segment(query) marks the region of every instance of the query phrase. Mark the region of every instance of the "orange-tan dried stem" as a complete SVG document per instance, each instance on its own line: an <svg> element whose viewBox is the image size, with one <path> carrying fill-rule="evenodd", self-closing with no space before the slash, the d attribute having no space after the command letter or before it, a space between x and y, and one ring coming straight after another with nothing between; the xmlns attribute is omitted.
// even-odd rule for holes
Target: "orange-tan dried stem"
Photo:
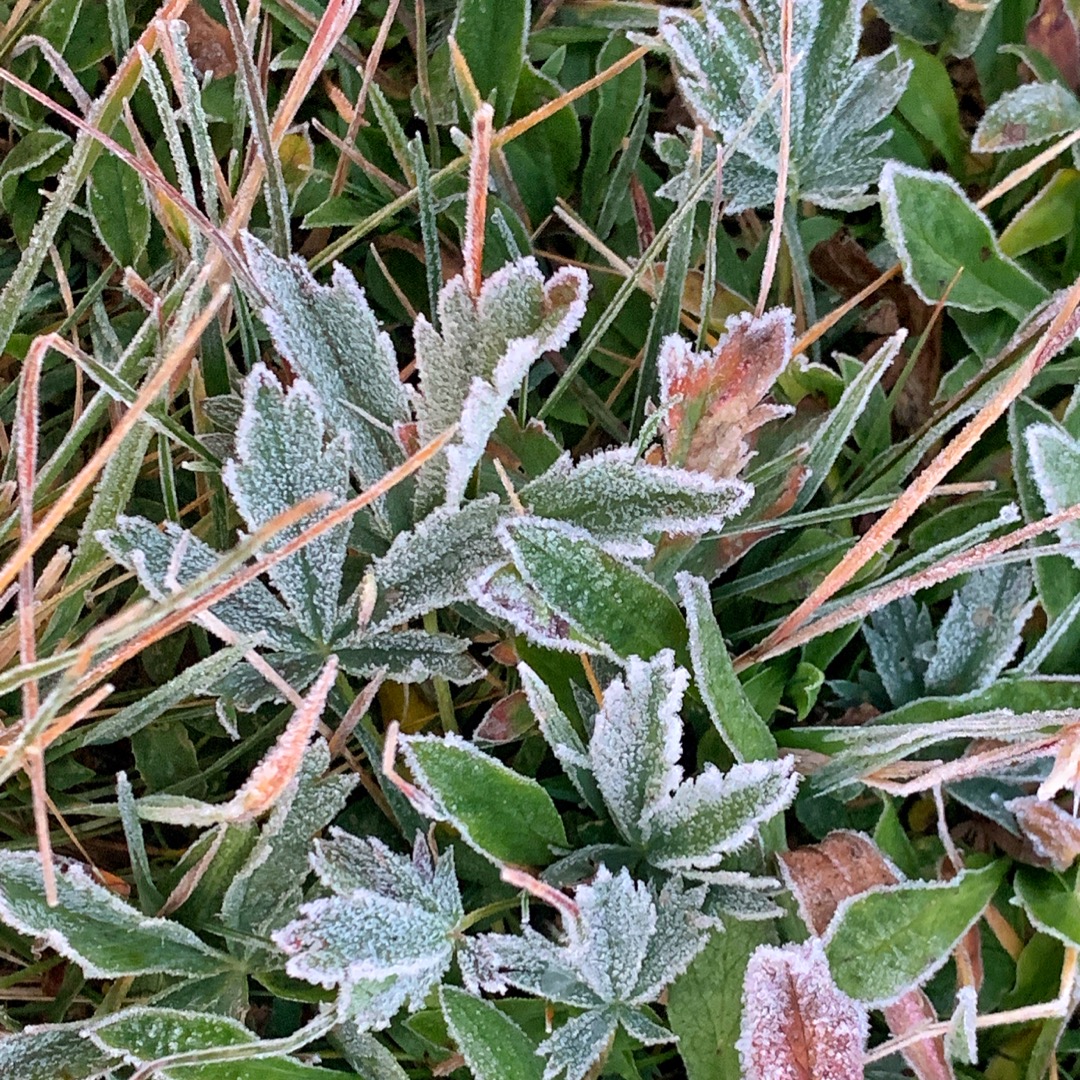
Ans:
<svg viewBox="0 0 1080 1080"><path fill-rule="evenodd" d="M468 180L465 237L463 250L465 282L470 295L474 300L479 297L483 279L483 258L494 112L490 104L484 102L473 115L470 167Z"/></svg>

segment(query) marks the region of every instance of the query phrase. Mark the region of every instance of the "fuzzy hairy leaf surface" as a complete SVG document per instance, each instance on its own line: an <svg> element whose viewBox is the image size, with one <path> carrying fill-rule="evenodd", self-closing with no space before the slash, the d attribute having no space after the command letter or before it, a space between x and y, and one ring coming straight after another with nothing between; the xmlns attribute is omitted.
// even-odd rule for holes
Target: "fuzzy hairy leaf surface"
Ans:
<svg viewBox="0 0 1080 1080"><path fill-rule="evenodd" d="M877 180L882 162L878 152L890 135L877 126L889 115L905 88L910 69L894 48L872 57L856 59L864 0L801 0L793 8L792 53L801 59L792 72L792 108L789 194L828 208L853 209L868 204L867 188ZM752 0L742 5L729 0L706 0L702 22L689 13L666 10L660 17L660 34L674 58L678 85L698 121L714 131L723 145L736 144L735 154L724 164L724 185L728 214L772 204L776 189L782 113L777 95L748 135L741 131L765 100L784 65L780 29L781 0Z"/></svg>
<svg viewBox="0 0 1080 1080"><path fill-rule="evenodd" d="M262 316L273 337L275 346L294 372L312 384L336 433L348 434L348 448L353 468L362 482L372 483L405 457L393 434L393 425L410 419L407 396L399 380L395 351L388 336L379 327L364 294L349 271L337 265L330 287L318 285L302 258L281 259L248 233L242 243L260 295L255 299L262 307Z"/></svg>
<svg viewBox="0 0 1080 1080"><path fill-rule="evenodd" d="M411 858L393 852L375 838L356 838L339 832L316 848L312 866L333 895L302 905L299 918L273 935L273 940L289 957L286 968L292 976L338 991L338 1015L362 1028L379 1029L387 1025L400 1008L418 1009L449 967L454 949L451 933L463 915L451 851L436 862L422 836L418 836Z"/></svg>
<svg viewBox="0 0 1080 1080"><path fill-rule="evenodd" d="M173 586L184 587L218 566L221 556L206 544L173 522L168 522L160 529L145 518L120 516L115 529L99 532L98 537L104 548L115 561L136 573L140 583L153 599L164 600L173 595ZM305 639L289 613L268 588L255 580L243 586L211 608L211 612L237 634L247 637L263 636L268 644L281 649L302 646Z"/></svg>
<svg viewBox="0 0 1080 1080"><path fill-rule="evenodd" d="M1041 82L1025 85L1004 94L989 106L983 115L972 139L972 150L977 153L1000 152L1036 145L1080 128L1080 101L1069 89L1057 82Z"/></svg>
<svg viewBox="0 0 1080 1080"><path fill-rule="evenodd" d="M0 1037L0 1070L4 1076L26 1080L97 1080L108 1075L110 1068L119 1062L118 1055L101 1049L82 1036L83 1024L75 1023L67 1025L51 1024L28 1027L17 1033Z"/></svg>
<svg viewBox="0 0 1080 1080"><path fill-rule="evenodd" d="M244 384L244 409L236 433L236 458L227 463L222 476L249 530L255 532L279 514L312 495L328 491L335 499L327 511L340 505L348 495L349 464L345 436L339 436L328 443L323 408L311 384L299 379L286 392L265 365L256 364ZM348 539L348 526L344 524L317 538L271 568L268 575L302 628L313 640L329 641L337 622L340 589ZM324 514L304 518L277 533L267 546L272 551L288 543Z"/></svg>
<svg viewBox="0 0 1080 1080"><path fill-rule="evenodd" d="M753 954L747 968L744 988L742 1033L738 1044L746 1080L798 1080L809 1075L822 1080L861 1080L864 1074L862 1059L868 1032L867 1012L835 986L820 942L813 939L801 945L761 946Z"/></svg>
<svg viewBox="0 0 1080 1080"><path fill-rule="evenodd" d="M457 423L461 426L445 455L430 462L421 473L417 504L423 513L444 502L456 507L464 494L465 486L508 402L532 363L548 350L561 349L583 318L588 285L586 275L577 268L565 267L545 281L534 258L524 258L503 267L485 282L478 297L472 298L462 277L453 278L439 293L439 331L422 314L413 326L421 393L415 402L419 436L425 443Z"/></svg>
<svg viewBox="0 0 1080 1080"><path fill-rule="evenodd" d="M492 1004L453 987L443 987L440 991L440 1001L449 1031L476 1080L541 1080L544 1066L537 1056L535 1046L516 1023Z"/></svg>
<svg viewBox="0 0 1080 1080"><path fill-rule="evenodd" d="M649 554L653 547L644 534L661 532L695 535L720 529L725 521L739 513L749 501L751 490L748 485L675 468L649 465L636 461L632 446L601 452L572 464L569 455L563 455L547 472L521 489L519 496L524 506L539 517L564 521L581 527L602 543L629 552Z"/></svg>
<svg viewBox="0 0 1080 1080"><path fill-rule="evenodd" d="M161 973L192 976L216 974L228 966L228 959L204 944L190 929L166 919L145 916L95 881L83 865L71 860L56 859L58 906L50 907L46 901L41 862L37 853L7 851L0 853L0 920L21 933L43 939L48 946L79 965L89 978L114 978L130 975Z"/></svg>
<svg viewBox="0 0 1080 1080"><path fill-rule="evenodd" d="M562 821L548 794L536 780L514 771L459 736L448 734L441 737L421 735L401 739L405 755L417 783L432 801L435 814L453 825L469 845L494 861L528 865L544 865L552 860L552 848L565 848L567 841Z"/></svg>

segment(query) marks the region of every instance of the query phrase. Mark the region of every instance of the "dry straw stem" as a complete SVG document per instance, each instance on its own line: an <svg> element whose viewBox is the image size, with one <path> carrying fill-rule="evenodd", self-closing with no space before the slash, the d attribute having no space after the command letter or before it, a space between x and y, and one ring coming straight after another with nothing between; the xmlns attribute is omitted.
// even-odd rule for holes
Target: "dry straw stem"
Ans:
<svg viewBox="0 0 1080 1080"><path fill-rule="evenodd" d="M755 313L760 318L764 313L778 261L783 228L790 160L792 93L792 71L794 64L792 42L794 9L794 0L783 0L780 11L780 35L782 44L781 101L781 119L776 193L771 224Z"/></svg>
<svg viewBox="0 0 1080 1080"><path fill-rule="evenodd" d="M485 102L476 111L473 117L464 247L463 251L465 284L474 303L480 295L483 278L483 257L489 172L492 139L493 107Z"/></svg>
<svg viewBox="0 0 1080 1080"><path fill-rule="evenodd" d="M931 462L826 576L818 586L763 642L737 659L736 665L739 670L790 647L788 643L797 630L830 598L848 583L886 544L922 505L932 492L1027 387L1033 378L1052 357L1069 343L1080 327L1077 309L1080 304L1080 278L1068 291L1046 330L994 396L968 422L960 432Z"/></svg>

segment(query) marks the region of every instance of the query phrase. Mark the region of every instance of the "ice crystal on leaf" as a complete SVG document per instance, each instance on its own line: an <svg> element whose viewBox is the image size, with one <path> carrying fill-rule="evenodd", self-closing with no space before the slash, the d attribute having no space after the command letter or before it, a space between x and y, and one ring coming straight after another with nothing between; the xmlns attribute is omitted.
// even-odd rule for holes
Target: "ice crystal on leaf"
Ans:
<svg viewBox="0 0 1080 1080"><path fill-rule="evenodd" d="M742 1032L738 1044L745 1080L799 1080L810 1075L820 1080L861 1080L864 1074L862 1059L869 1026L865 1011L834 985L827 960L819 940L813 939L802 945L760 946L752 955L745 975Z"/></svg>
<svg viewBox="0 0 1080 1080"><path fill-rule="evenodd" d="M300 918L273 935L275 942L289 957L285 968L290 975L338 991L338 1015L363 1029L385 1028L400 1008L418 1009L449 968L454 953L453 930L464 916L451 852L436 860L422 835L417 837L411 859L395 853L375 838L358 838L335 829L329 839L317 842L311 860L313 869L332 895L311 901L300 908Z"/></svg>
<svg viewBox="0 0 1080 1080"><path fill-rule="evenodd" d="M685 969L706 943L708 922L699 914L706 890L701 886L689 889L673 881L658 893L633 880L625 869L615 875L602 866L592 883L576 890L577 914L564 918L565 940L557 946L528 927L521 936L485 935L477 943L486 956L487 974L486 988L500 993L508 986L585 1011L558 1028L538 1049L547 1060L544 1075L549 1080L563 1074L567 1080L580 1080L604 1053L619 1025L640 1041L650 1045L675 1039L673 1035L642 1009Z"/></svg>
<svg viewBox="0 0 1080 1080"><path fill-rule="evenodd" d="M424 443L456 424L460 429L445 456L428 463L421 476L417 505L423 514L443 502L457 507L469 478L513 393L529 368L545 352L563 347L584 316L588 283L584 271L565 267L545 281L534 259L524 258L501 268L485 282L475 300L460 275L449 282L438 295L439 331L421 314L413 326L421 391L415 402L419 437Z"/></svg>
<svg viewBox="0 0 1080 1080"><path fill-rule="evenodd" d="M724 774L711 764L696 778L685 779L680 764L683 729L679 711L688 682L687 672L675 666L672 651L663 650L649 662L631 656L624 675L609 683L586 750L550 692L526 665L521 666L524 689L543 733L579 791L590 803L598 794L624 842L660 871L699 873L714 870L727 855L746 845L761 825L791 802L797 785L792 759L737 764Z"/></svg>
<svg viewBox="0 0 1080 1080"><path fill-rule="evenodd" d="M893 48L875 56L857 59L863 0L799 0L793 5L792 54L797 60L792 73L792 110L789 194L829 209L854 209L868 204L867 188L877 180L882 162L878 152L890 135L879 127L902 95L911 69ZM679 87L697 120L714 132L723 147L733 152L722 168L727 213L773 204L776 189L780 139L780 100L776 93L756 123L751 123L784 67L780 33L782 0L705 0L703 20L690 13L667 9L661 13L660 35L673 57ZM662 135L661 152L671 164L686 156L685 141ZM685 175L661 190L675 198L686 191Z"/></svg>

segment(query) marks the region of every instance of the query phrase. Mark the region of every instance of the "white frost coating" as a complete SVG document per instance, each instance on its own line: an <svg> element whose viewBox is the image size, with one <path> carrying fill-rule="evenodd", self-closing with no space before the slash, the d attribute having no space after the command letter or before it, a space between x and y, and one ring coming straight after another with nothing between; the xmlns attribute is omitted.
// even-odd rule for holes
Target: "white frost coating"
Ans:
<svg viewBox="0 0 1080 1080"><path fill-rule="evenodd" d="M820 942L813 939L801 945L759 946L751 956L745 975L741 1035L736 1045L741 1058L744 1080L802 1080L811 1075L816 1080L862 1080L864 1073L862 1058L868 1034L868 1019L865 1010L836 987Z"/></svg>
<svg viewBox="0 0 1080 1080"><path fill-rule="evenodd" d="M672 650L662 650L649 663L631 656L624 676L608 684L589 745L590 766L614 822L624 837L634 844L643 841L643 824L661 800L670 795L684 777L678 762L681 753L682 723L679 712L690 677L686 671L675 666Z"/></svg>
<svg viewBox="0 0 1080 1080"><path fill-rule="evenodd" d="M592 1010L569 1020L541 1043L536 1053L546 1057L543 1080L553 1080L562 1074L566 1080L583 1080L593 1065L608 1046L618 1027L618 1020L611 1012L604 1010Z"/></svg>
<svg viewBox="0 0 1080 1080"><path fill-rule="evenodd" d="M752 486L736 480L713 478L701 472L667 466L650 465L638 460L633 446L600 451L573 464L569 454L564 454L541 476L523 487L519 493L522 503L538 517L571 521L582 527L613 554L651 552L652 546L643 534L661 532L694 536L716 530L746 507L753 492Z"/></svg>
<svg viewBox="0 0 1080 1080"><path fill-rule="evenodd" d="M950 1021L950 1028L945 1037L945 1045L948 1056L965 1064L974 1065L978 1062L976 1021L977 1013L977 992L974 986L966 985L958 989L956 1006Z"/></svg>
<svg viewBox="0 0 1080 1080"><path fill-rule="evenodd" d="M913 259L904 238L904 227L900 215L896 184L897 177L919 179L945 186L967 205L967 213L975 217L985 229L986 245L992 256L1009 265L1013 273L1028 279L1034 288L1041 288L1031 275L1003 253L992 225L986 214L971 202L959 184L948 173L927 172L891 159L884 165L879 183L881 209L886 235L904 269L905 280L923 301L931 305L938 303L938 297L929 296L922 288ZM949 301L951 306L974 312L993 311L996 305L976 306L958 303L953 292ZM1027 315L1026 308L1019 316Z"/></svg>
<svg viewBox="0 0 1080 1080"><path fill-rule="evenodd" d="M1056 82L1032 83L1007 92L987 108L972 138L972 151L978 153L997 153L1033 146L1080 128L1080 102L1068 88Z"/></svg>
<svg viewBox="0 0 1080 1080"><path fill-rule="evenodd" d="M1027 427L1024 433L1033 478L1048 512L1058 513L1080 502L1080 444L1061 428L1044 423L1036 423ZM1062 543L1076 545L1076 550L1068 556L1080 568L1080 523L1073 521L1063 525L1057 530Z"/></svg>
<svg viewBox="0 0 1080 1080"><path fill-rule="evenodd" d="M716 867L726 854L739 849L753 837L758 827L789 805L794 798L799 779L794 769L794 759L789 756L778 761L758 761L736 765L726 775L711 765L698 776L682 784L652 807L643 823L644 838L649 850L650 861L665 869L710 869Z"/></svg>

